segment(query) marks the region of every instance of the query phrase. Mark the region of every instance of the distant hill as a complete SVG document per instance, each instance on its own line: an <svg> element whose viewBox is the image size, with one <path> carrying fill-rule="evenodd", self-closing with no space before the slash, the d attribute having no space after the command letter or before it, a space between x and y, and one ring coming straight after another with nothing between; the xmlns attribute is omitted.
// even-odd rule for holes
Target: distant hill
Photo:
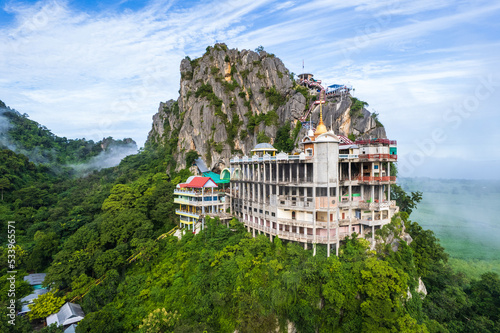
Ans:
<svg viewBox="0 0 500 333"><path fill-rule="evenodd" d="M22 114L17 111L6 106L4 102L0 101L0 148L7 149L27 156L32 163L49 165L58 169L66 167L75 170L82 170L86 171L116 165L123 157L137 152L137 145L130 137L119 141L109 137L97 142L84 139L70 139L53 134L49 129L35 121L31 120L27 114Z"/></svg>

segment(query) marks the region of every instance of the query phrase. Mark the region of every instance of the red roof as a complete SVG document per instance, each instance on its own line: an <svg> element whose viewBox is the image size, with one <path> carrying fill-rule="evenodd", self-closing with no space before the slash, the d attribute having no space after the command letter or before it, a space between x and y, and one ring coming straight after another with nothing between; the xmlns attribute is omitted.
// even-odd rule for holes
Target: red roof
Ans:
<svg viewBox="0 0 500 333"><path fill-rule="evenodd" d="M182 188L194 188L213 187L217 187L217 186L213 180L209 177L193 177L193 179L188 183L183 183L178 185ZM210 186L204 186L211 181L213 183L208 185Z"/></svg>

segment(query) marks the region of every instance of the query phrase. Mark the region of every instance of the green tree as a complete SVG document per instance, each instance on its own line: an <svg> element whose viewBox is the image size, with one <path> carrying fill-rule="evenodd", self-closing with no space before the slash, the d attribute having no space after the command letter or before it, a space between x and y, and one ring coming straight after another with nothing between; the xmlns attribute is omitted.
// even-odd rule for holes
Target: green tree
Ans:
<svg viewBox="0 0 500 333"><path fill-rule="evenodd" d="M422 192L419 191L413 192L409 195L397 184L391 184L391 199L395 200L400 209L400 211L408 213L408 215L411 215L412 210L416 208L418 203L422 200Z"/></svg>
<svg viewBox="0 0 500 333"><path fill-rule="evenodd" d="M65 302L64 298L55 296L56 290L55 291L46 293L47 294L40 295L34 300L33 304L29 304L30 311L28 312L28 316L30 320L45 318L54 313L58 312L61 307Z"/></svg>
<svg viewBox="0 0 500 333"><path fill-rule="evenodd" d="M265 133L264 131L260 131L257 136L257 143L269 143L271 140Z"/></svg>
<svg viewBox="0 0 500 333"><path fill-rule="evenodd" d="M173 332L172 330L178 321L179 317L177 311L172 312L167 312L164 308L160 309L158 308L152 312L145 318L143 319L143 323L139 327L140 331L146 333L162 333Z"/></svg>
<svg viewBox="0 0 500 333"><path fill-rule="evenodd" d="M5 200L4 199L4 189L9 189L12 185L8 178L3 177L1 178L0 179L0 183L1 197L1 201Z"/></svg>
<svg viewBox="0 0 500 333"><path fill-rule="evenodd" d="M287 152L291 152L293 150L294 146L294 142L290 135L291 126L289 121L286 121L284 125L279 128L276 135L276 139L274 143L274 147L279 151Z"/></svg>
<svg viewBox="0 0 500 333"><path fill-rule="evenodd" d="M186 166L188 167L192 166L195 160L200 156L197 151L193 150L190 150L186 155Z"/></svg>

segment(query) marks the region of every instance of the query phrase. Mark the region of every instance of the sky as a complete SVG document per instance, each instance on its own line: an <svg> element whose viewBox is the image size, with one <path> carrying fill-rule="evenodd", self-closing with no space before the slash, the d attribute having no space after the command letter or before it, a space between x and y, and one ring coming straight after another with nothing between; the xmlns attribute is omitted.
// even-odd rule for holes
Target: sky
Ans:
<svg viewBox="0 0 500 333"><path fill-rule="evenodd" d="M264 0L210 1L0 1L0 100L61 136L97 140L110 136L119 139L131 136L141 147L145 142L160 101L178 98L180 61L186 56L201 57L208 45L223 41L231 48L254 49L261 45L269 52L276 54L292 73L311 72L325 84L348 83L354 87L353 96L369 103L368 110L377 112L389 138L398 140L399 175L409 177L423 176L437 178L500 179L500 111L500 3L496 1L424 0L280 1Z"/></svg>

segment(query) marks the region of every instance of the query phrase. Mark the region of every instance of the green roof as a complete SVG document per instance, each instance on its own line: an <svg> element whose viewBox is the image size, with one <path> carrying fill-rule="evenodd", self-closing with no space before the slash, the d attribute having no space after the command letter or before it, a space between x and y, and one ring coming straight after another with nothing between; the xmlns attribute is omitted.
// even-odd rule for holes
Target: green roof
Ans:
<svg viewBox="0 0 500 333"><path fill-rule="evenodd" d="M229 183L229 180L222 180L220 179L220 175L211 171L210 171L202 173L204 175L202 176L209 177L217 184L225 184Z"/></svg>

